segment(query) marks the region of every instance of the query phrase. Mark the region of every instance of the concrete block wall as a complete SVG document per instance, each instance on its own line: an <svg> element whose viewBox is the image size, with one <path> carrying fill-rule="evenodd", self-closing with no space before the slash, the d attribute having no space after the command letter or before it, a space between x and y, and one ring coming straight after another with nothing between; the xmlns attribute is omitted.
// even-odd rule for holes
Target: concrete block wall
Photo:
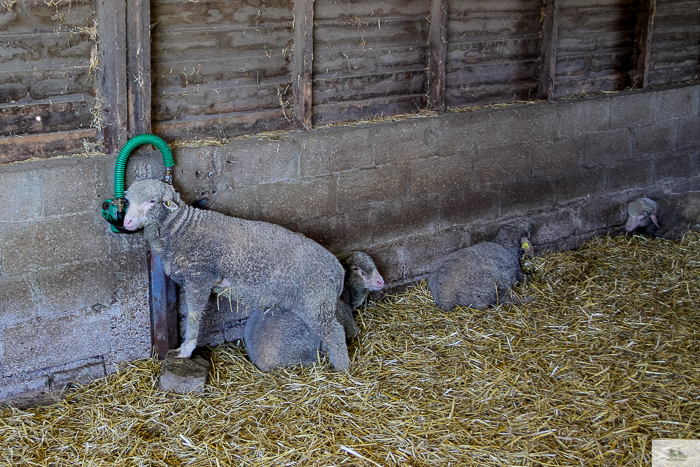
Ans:
<svg viewBox="0 0 700 467"><path fill-rule="evenodd" d="M150 353L150 331L148 301L147 267L142 237L121 238L110 233L98 212L102 201L113 196L112 178L114 157L78 157L14 164L0 167L0 312L0 400L9 399L18 394L59 390L71 381L84 382L113 372L119 361L143 358Z"/></svg>
<svg viewBox="0 0 700 467"><path fill-rule="evenodd" d="M247 218L275 222L315 239L335 253L359 249L372 255L390 287L402 287L427 275L431 262L449 252L492 237L504 219L526 215L534 222L533 244L538 251L574 248L597 234L621 231L627 201L639 196L700 189L700 86L692 85L450 113L439 116L295 131L264 138L237 139L221 146L175 148L175 185L188 203L207 197L209 209ZM99 216L99 203L112 196L113 156L93 158L78 157L0 166L0 399L28 390L57 388L69 380L99 376L113 370L117 361L148 357L150 353L146 251L141 235L113 235ZM240 338L245 309L212 297L199 342L211 345ZM145 152L130 157L126 180L163 175L160 155Z"/></svg>

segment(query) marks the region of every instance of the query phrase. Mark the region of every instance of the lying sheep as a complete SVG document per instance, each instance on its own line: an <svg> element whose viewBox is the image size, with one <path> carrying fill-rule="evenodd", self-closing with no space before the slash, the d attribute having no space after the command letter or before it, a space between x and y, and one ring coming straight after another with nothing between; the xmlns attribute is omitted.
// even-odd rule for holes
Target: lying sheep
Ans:
<svg viewBox="0 0 700 467"><path fill-rule="evenodd" d="M313 333L298 316L288 311L279 311L271 310L266 313L257 310L249 317L244 330L244 341L251 361L262 371L267 371L273 368L287 367L299 364L309 366L318 361L319 354L325 350L325 343L318 335ZM344 288L336 307L336 317L344 325L346 336L349 339L359 335L359 330L351 313L364 302L370 291L380 290L385 284L370 256L360 252L353 252L340 260L346 271Z"/></svg>
<svg viewBox="0 0 700 467"><path fill-rule="evenodd" d="M457 251L440 259L432 265L428 284L435 302L441 309L448 311L457 306L462 306L480 309L496 304L510 301L507 294L512 286L524 279L519 260L524 250L531 253L529 238L531 231L531 224L523 220L515 220L503 226L493 241L480 243Z"/></svg>
<svg viewBox="0 0 700 467"><path fill-rule="evenodd" d="M661 195L656 201L643 197L628 203L627 208L628 217L624 228L628 233L638 229L645 234L667 239L678 239L690 229L697 229L700 221L700 192L694 191L683 193L672 193Z"/></svg>
<svg viewBox="0 0 700 467"><path fill-rule="evenodd" d="M328 346L331 362L338 371L349 370L349 360L344 330L335 315L336 303L343 289L344 270L337 258L314 241L274 224L236 218L212 211L201 210L187 206L172 186L156 180L145 180L131 184L126 195L129 205L124 221L124 228L134 230L142 227L153 249L162 256L164 272L184 288L188 313L184 341L179 350L179 358L188 358L196 346L201 317L213 287L231 289L245 304L257 309L278 309L295 313L311 332L321 337Z"/></svg>

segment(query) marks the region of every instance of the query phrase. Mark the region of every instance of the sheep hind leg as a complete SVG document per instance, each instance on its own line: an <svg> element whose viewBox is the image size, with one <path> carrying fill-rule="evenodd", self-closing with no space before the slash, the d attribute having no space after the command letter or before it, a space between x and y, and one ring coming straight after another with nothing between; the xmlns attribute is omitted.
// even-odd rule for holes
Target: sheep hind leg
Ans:
<svg viewBox="0 0 700 467"><path fill-rule="evenodd" d="M200 322L210 294L210 289L205 287L200 287L195 284L189 283L184 284L187 312L187 320L185 328L185 336L184 341L181 346L177 358L189 358L196 347L198 338Z"/></svg>
<svg viewBox="0 0 700 467"><path fill-rule="evenodd" d="M349 354L346 343L345 330L336 317L335 312L335 307L331 308L322 306L319 310L320 312L316 321L312 322L306 314L300 316L312 332L321 338L329 353L329 357L334 368L338 371L348 371L350 366Z"/></svg>

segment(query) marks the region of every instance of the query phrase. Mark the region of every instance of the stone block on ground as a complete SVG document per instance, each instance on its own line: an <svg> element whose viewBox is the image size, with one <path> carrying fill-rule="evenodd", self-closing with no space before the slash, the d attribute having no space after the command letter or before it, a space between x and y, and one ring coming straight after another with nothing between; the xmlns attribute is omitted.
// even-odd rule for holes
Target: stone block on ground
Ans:
<svg viewBox="0 0 700 467"><path fill-rule="evenodd" d="M159 377L159 389L163 391L185 394L192 392L201 392L205 386L209 370L211 366L210 362L196 354L187 359L176 358L179 350L175 349L169 351L162 365Z"/></svg>

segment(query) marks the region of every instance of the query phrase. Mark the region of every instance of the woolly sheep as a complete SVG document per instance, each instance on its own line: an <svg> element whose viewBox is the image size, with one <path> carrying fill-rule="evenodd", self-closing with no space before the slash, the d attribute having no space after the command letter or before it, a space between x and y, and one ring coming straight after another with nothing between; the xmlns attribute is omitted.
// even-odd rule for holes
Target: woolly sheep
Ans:
<svg viewBox="0 0 700 467"><path fill-rule="evenodd" d="M497 235L491 242L484 242L459 250L440 259L432 265L428 284L435 302L441 309L448 311L457 306L465 306L481 309L495 304L509 301L507 294L511 287L524 279L519 260L523 250L531 252L531 247L528 240L531 232L531 224L523 220L516 220L502 226Z"/></svg>
<svg viewBox="0 0 700 467"><path fill-rule="evenodd" d="M244 341L251 361L262 371L267 371L273 368L287 367L299 364L309 366L316 362L319 354L325 350L325 344L320 337L316 335L295 315L287 311L278 311L272 310L265 313L257 310L249 317L244 330ZM340 259L346 271L344 288L336 307L336 316L344 326L347 340L356 336L361 332L355 322L352 312L364 302L370 291L380 290L384 285L384 281L371 258L362 252L353 252Z"/></svg>
<svg viewBox="0 0 700 467"><path fill-rule="evenodd" d="M335 256L312 240L274 224L231 217L214 211L201 210L187 206L172 186L156 180L143 180L130 185L126 195L129 205L123 224L126 229L133 230L143 227L145 236L155 251L162 256L164 272L184 288L188 313L184 341L180 348L178 358L188 358L196 346L201 317L213 287L230 288L241 301L255 309L287 310L296 314L313 333L320 336L327 343L332 364L339 371L349 370L349 360L343 327L335 316L336 302L342 292L344 276L343 267Z"/></svg>
<svg viewBox="0 0 700 467"><path fill-rule="evenodd" d="M679 239L688 229L697 229L700 221L700 192L693 191L684 193L670 193L659 196L656 201L643 197L628 203L627 208L628 217L624 228L628 233L638 229L645 234L667 239Z"/></svg>

